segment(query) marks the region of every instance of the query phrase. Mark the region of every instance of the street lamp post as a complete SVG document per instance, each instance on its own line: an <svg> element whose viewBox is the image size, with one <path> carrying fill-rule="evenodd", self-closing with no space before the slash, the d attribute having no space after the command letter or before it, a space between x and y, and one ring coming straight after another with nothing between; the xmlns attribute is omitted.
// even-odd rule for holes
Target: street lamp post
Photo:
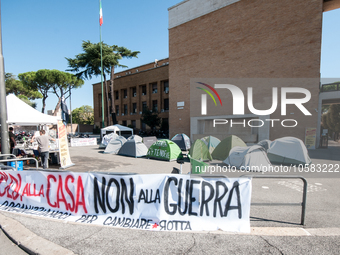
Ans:
<svg viewBox="0 0 340 255"><path fill-rule="evenodd" d="M9 138L7 120L7 114L6 95L5 77L4 68L4 60L2 50L2 40L1 19L1 0L0 2L0 113L1 135L1 153L4 154L10 154L9 142Z"/></svg>

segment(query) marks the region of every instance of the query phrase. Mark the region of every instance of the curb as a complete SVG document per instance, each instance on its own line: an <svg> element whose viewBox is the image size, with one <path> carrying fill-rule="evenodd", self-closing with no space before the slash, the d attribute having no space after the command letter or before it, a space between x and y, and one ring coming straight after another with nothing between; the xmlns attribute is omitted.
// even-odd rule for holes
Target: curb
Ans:
<svg viewBox="0 0 340 255"><path fill-rule="evenodd" d="M7 217L0 213L0 227L7 237L20 248L26 252L30 254L39 255L49 254L54 255L74 255L73 252L65 248L43 238L37 235L25 227L20 223L8 217Z"/></svg>

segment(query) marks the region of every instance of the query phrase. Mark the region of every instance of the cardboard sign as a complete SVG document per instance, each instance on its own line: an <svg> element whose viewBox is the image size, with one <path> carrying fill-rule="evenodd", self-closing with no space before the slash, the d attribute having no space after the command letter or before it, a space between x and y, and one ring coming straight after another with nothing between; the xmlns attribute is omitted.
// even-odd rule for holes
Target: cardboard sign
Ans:
<svg viewBox="0 0 340 255"><path fill-rule="evenodd" d="M317 129L315 128L306 128L305 137L305 144L307 149L315 149L316 137L316 133Z"/></svg>
<svg viewBox="0 0 340 255"><path fill-rule="evenodd" d="M250 233L250 220L251 178L192 178L188 175L173 175L169 174L147 175L109 175L94 173L26 171L22 172L10 171L0 171L0 210L86 223L123 228L166 231L209 231L218 230Z"/></svg>
<svg viewBox="0 0 340 255"><path fill-rule="evenodd" d="M68 143L67 137L66 128L63 122L62 121L58 121L58 128L59 146L59 153L61 168L66 168L74 165L71 161L69 152Z"/></svg>

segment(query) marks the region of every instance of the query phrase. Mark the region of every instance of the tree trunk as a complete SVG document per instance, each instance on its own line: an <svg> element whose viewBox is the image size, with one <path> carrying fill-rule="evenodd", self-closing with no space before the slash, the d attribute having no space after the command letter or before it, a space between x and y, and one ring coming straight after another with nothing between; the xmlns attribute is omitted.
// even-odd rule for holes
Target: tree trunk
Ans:
<svg viewBox="0 0 340 255"><path fill-rule="evenodd" d="M115 100L114 97L114 66L112 66L111 69L110 79L111 93L111 97L112 103L111 112L113 125L118 124L116 117L115 107L114 100Z"/></svg>
<svg viewBox="0 0 340 255"><path fill-rule="evenodd" d="M45 111L46 103L46 98L48 97L43 97L42 102L42 113L46 112Z"/></svg>
<svg viewBox="0 0 340 255"><path fill-rule="evenodd" d="M60 108L61 102L61 97L59 97L58 100L58 102L53 113L53 116L57 116L57 113Z"/></svg>

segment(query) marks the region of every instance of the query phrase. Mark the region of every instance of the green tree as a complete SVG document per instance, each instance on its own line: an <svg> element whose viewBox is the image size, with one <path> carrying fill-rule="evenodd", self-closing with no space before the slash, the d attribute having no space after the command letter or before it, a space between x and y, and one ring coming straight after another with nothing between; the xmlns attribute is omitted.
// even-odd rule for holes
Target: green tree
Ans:
<svg viewBox="0 0 340 255"><path fill-rule="evenodd" d="M322 115L322 127L326 129L328 129L328 133L334 137L334 140L337 140L339 138L340 128L340 105L338 104L331 104L328 111Z"/></svg>
<svg viewBox="0 0 340 255"><path fill-rule="evenodd" d="M46 112L45 111L46 105L46 101L49 93L53 93L58 97L58 102L55 109L55 114L59 108L63 96L66 100L69 96L69 88L77 88L81 87L84 83L84 81L69 73L57 70L42 69L35 72L30 72L22 73L18 75L19 78L22 82L25 87L32 90L38 90L42 95L42 113Z"/></svg>
<svg viewBox="0 0 340 255"><path fill-rule="evenodd" d="M124 47L120 47L116 45L111 46L104 43L102 43L102 54L103 70L101 70L101 56L100 43L92 43L89 41L83 41L82 46L83 52L75 56L75 58L65 58L68 62L69 68L67 71L75 72L77 77L85 79L91 79L93 75L96 77L101 75L101 71L103 71L103 75L105 88L107 112L107 125L110 125L110 113L112 113L113 123L115 119L114 95L113 97L114 90L113 77L115 67L128 67L120 64L119 61L124 58L128 58L137 57L139 51L132 51ZM110 73L111 101L111 111L109 104L109 92L107 81L107 77Z"/></svg>
<svg viewBox="0 0 340 255"><path fill-rule="evenodd" d="M158 113L154 111L150 111L148 107L145 107L143 110L142 114L141 121L147 125L153 130L158 126L160 126L161 123L161 119L158 115Z"/></svg>
<svg viewBox="0 0 340 255"><path fill-rule="evenodd" d="M15 95L23 101L28 104L34 108L36 108L36 103L29 100L34 100L42 97L41 93L39 91L30 89L24 86L22 82L21 81L16 79L16 78L13 74L9 73L5 73L5 75L6 95L10 94L14 94Z"/></svg>
<svg viewBox="0 0 340 255"><path fill-rule="evenodd" d="M82 106L73 110L72 113L72 123L83 124L89 124L93 125L94 123L94 114L93 109L91 106L85 105L83 106Z"/></svg>

